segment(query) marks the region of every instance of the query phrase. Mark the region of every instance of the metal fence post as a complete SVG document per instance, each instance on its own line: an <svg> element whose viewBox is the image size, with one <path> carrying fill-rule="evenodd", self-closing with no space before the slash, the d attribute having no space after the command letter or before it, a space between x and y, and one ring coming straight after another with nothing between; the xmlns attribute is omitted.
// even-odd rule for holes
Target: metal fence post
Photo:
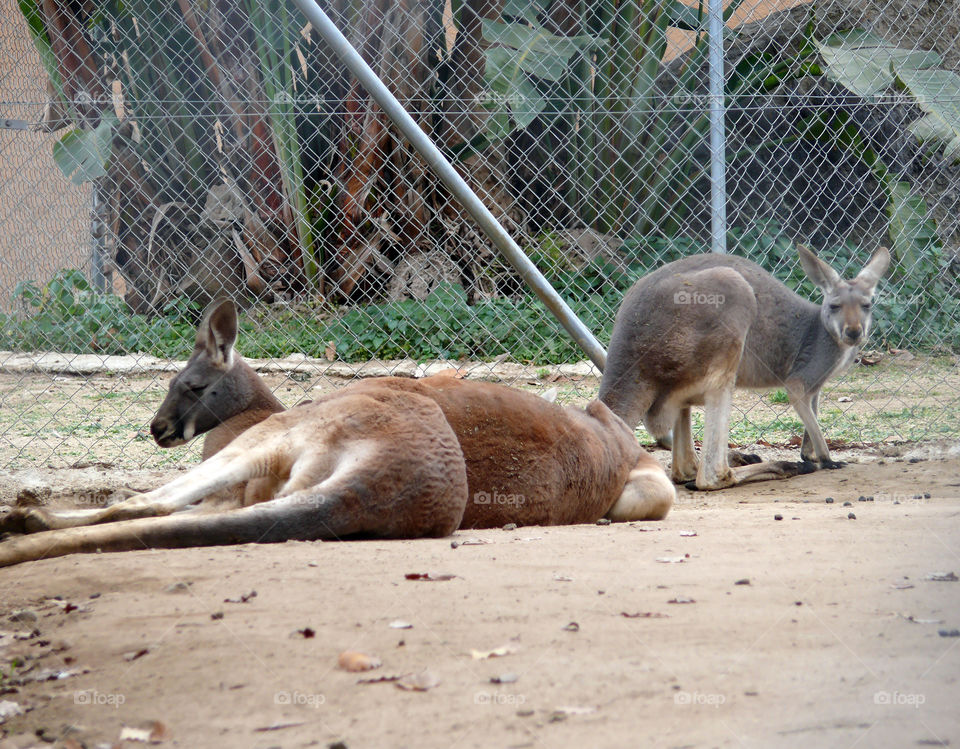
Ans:
<svg viewBox="0 0 960 749"><path fill-rule="evenodd" d="M711 218L711 251L717 253L726 253L726 198L725 169L725 124L723 35L724 29L722 0L709 0L708 15L710 144Z"/></svg>

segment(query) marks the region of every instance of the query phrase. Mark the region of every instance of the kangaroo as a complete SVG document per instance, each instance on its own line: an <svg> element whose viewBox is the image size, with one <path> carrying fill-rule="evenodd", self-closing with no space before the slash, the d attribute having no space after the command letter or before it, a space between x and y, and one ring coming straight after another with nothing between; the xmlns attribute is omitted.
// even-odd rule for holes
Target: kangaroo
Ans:
<svg viewBox="0 0 960 749"><path fill-rule="evenodd" d="M673 262L640 279L626 294L615 322L599 396L632 429L642 420L651 435L672 447L672 480L700 490L718 489L750 481L781 478L844 465L832 460L817 419L820 390L827 380L851 365L870 330L872 294L891 261L887 248L879 248L856 277L848 282L806 247L799 246L799 259L806 274L824 293L820 307L797 295L758 265L744 258L715 254L696 255ZM762 462L756 456L727 453L730 411L735 387L764 389L783 386L805 429L801 446L801 462L782 461ZM704 405L705 423L702 454L699 464L693 445L689 408Z"/></svg>
<svg viewBox="0 0 960 749"><path fill-rule="evenodd" d="M447 535L457 528L497 527L506 523L549 525L592 522L604 516L617 521L663 519L672 505L676 492L660 465L639 446L631 430L601 402L593 401L584 409L556 405L532 394L499 385L438 376L417 380L389 377L367 379L286 411L259 376L234 350L237 331L236 307L230 301L212 304L199 328L194 352L185 368L171 382L168 393L150 427L160 447L173 447L205 433L204 462L169 484L104 509L61 511L17 507L0 520L0 531L31 534L0 542L0 566L70 553L370 536L400 538Z"/></svg>

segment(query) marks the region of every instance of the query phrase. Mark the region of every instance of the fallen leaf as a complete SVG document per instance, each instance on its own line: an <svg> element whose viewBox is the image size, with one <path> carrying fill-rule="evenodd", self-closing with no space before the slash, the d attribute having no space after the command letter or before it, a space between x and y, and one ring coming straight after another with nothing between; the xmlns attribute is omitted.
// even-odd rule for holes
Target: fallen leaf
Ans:
<svg viewBox="0 0 960 749"><path fill-rule="evenodd" d="M160 721L154 721L141 728L135 728L126 726L122 727L119 738L120 741L132 741L146 743L160 743L170 738L170 733L166 726Z"/></svg>
<svg viewBox="0 0 960 749"><path fill-rule="evenodd" d="M553 574L553 581L568 582L572 582L573 578L569 576L558 574Z"/></svg>
<svg viewBox="0 0 960 749"><path fill-rule="evenodd" d="M510 643L488 651L471 650L471 655L474 660L484 660L496 657L502 657L516 653L520 649L516 645Z"/></svg>
<svg viewBox="0 0 960 749"><path fill-rule="evenodd" d="M698 535L696 531L690 530L681 530L678 534L682 537L695 537Z"/></svg>
<svg viewBox="0 0 960 749"><path fill-rule="evenodd" d="M668 601L667 603L672 604L687 604L696 603L695 599L685 596L677 596L677 597Z"/></svg>
<svg viewBox="0 0 960 749"><path fill-rule="evenodd" d="M889 586L894 589L901 590L910 589L916 587L912 584L908 583L897 583Z"/></svg>
<svg viewBox="0 0 960 749"><path fill-rule="evenodd" d="M900 612L898 616L908 621L919 624L939 624L945 621L941 619L920 619L916 618L911 614L907 614Z"/></svg>
<svg viewBox="0 0 960 749"><path fill-rule="evenodd" d="M669 618L669 615L657 612L639 612L635 613L621 612L621 616L628 618Z"/></svg>
<svg viewBox="0 0 960 749"><path fill-rule="evenodd" d="M254 732L271 732L304 725L304 722L288 722L286 723L275 723L268 726L258 727L254 729Z"/></svg>
<svg viewBox="0 0 960 749"><path fill-rule="evenodd" d="M577 632L581 629L577 622L571 622L562 628L564 631Z"/></svg>
<svg viewBox="0 0 960 749"><path fill-rule="evenodd" d="M400 620L396 620L389 623L388 627L395 629L412 629L413 625L408 622Z"/></svg>
<svg viewBox="0 0 960 749"><path fill-rule="evenodd" d="M224 602L231 603L246 603L257 596L257 592L253 589L250 593L242 595L239 598L235 599L228 598L223 600Z"/></svg>
<svg viewBox="0 0 960 749"><path fill-rule="evenodd" d="M133 661L140 658L149 653L149 648L142 648L137 650L127 652L122 655L126 661Z"/></svg>
<svg viewBox="0 0 960 749"><path fill-rule="evenodd" d="M393 675L385 675L377 677L363 678L358 679L357 684L369 684L393 682L399 681L405 675L395 674Z"/></svg>
<svg viewBox="0 0 960 749"><path fill-rule="evenodd" d="M566 706L564 707L559 707L553 710L549 718L550 722L556 722L564 720L569 716L593 714L597 712L597 707Z"/></svg>
<svg viewBox="0 0 960 749"><path fill-rule="evenodd" d="M306 628L296 630L294 634L302 636L305 639L311 639L315 637L315 630L309 627L304 627Z"/></svg>
<svg viewBox="0 0 960 749"><path fill-rule="evenodd" d="M849 403L853 401L853 399L847 396L841 396L836 400L840 403Z"/></svg>
<svg viewBox="0 0 960 749"><path fill-rule="evenodd" d="M408 580L431 581L445 581L453 579L457 577L457 575L446 573L407 573L404 577Z"/></svg>
<svg viewBox="0 0 960 749"><path fill-rule="evenodd" d="M670 563L672 564L685 562L688 557L686 556L680 556L662 557L656 558L655 562L664 563Z"/></svg>
<svg viewBox="0 0 960 749"><path fill-rule="evenodd" d="M490 683L501 684L506 684L518 682L519 675L514 673L505 673L503 674L497 675L490 678Z"/></svg>
<svg viewBox="0 0 960 749"><path fill-rule="evenodd" d="M459 541L459 544L463 546L482 545L490 544L491 542L489 540L478 538L470 538Z"/></svg>
<svg viewBox="0 0 960 749"><path fill-rule="evenodd" d="M142 729L123 726L121 730L119 738L120 741L132 741L145 743L149 742L150 733L150 729Z"/></svg>
<svg viewBox="0 0 960 749"><path fill-rule="evenodd" d="M935 572L927 575L925 579L932 581L957 581L958 579L957 575L953 571L949 572Z"/></svg>
<svg viewBox="0 0 960 749"><path fill-rule="evenodd" d="M440 680L434 673L426 669L418 673L405 676L400 679L396 682L396 686L401 689L408 691L427 691L439 685Z"/></svg>
<svg viewBox="0 0 960 749"><path fill-rule="evenodd" d="M383 664L379 658L355 651L344 651L338 657L338 667L342 670L350 672L359 672L371 670L378 668Z"/></svg>
<svg viewBox="0 0 960 749"><path fill-rule="evenodd" d="M63 613L70 613L76 611L83 613L91 611L88 606L75 604L71 602L54 599L52 599L53 605L61 609Z"/></svg>

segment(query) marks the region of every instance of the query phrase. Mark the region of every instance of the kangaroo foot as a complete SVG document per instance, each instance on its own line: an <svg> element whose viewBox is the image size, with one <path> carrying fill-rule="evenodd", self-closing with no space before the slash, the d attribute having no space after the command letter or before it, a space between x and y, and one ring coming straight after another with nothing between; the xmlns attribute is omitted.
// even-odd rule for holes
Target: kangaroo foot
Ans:
<svg viewBox="0 0 960 749"><path fill-rule="evenodd" d="M14 534L18 535L38 532L51 529L49 514L44 510L33 507L14 507L0 517L0 536L8 534Z"/></svg>
<svg viewBox="0 0 960 749"><path fill-rule="evenodd" d="M839 469L845 467L848 463L841 461L835 461L831 459L828 459L824 461L820 461L818 464L821 469L828 469L832 470Z"/></svg>

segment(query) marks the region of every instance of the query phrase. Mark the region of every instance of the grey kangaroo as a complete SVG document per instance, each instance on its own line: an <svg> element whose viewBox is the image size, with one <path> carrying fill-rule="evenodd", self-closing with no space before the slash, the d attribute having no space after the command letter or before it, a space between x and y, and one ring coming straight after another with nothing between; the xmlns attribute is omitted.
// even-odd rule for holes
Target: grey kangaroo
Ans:
<svg viewBox="0 0 960 749"><path fill-rule="evenodd" d="M856 277L847 281L806 247L797 247L804 272L824 292L821 306L803 299L755 263L736 256L712 254L697 255L672 262L639 280L627 293L616 318L599 397L633 429L642 420L650 434L667 445L672 441L672 480L702 490L718 489L750 481L781 478L844 465L832 460L817 419L820 390L828 379L849 367L869 333L873 292L891 261L887 248L879 248ZM765 388L784 387L805 428L801 448L802 462L759 462L759 457L727 452L730 413L734 388ZM693 405L705 406L705 424L702 455L698 463L691 432L690 410Z"/></svg>
<svg viewBox="0 0 960 749"><path fill-rule="evenodd" d="M600 401L590 402L584 409L555 405L533 394L500 385L439 376L416 380L394 377L365 379L286 411L255 371L233 350L238 328L236 310L230 301L213 304L198 331L194 353L184 370L171 381L167 396L150 428L159 446L172 447L205 433L204 462L165 486L103 509L54 511L41 508L17 508L0 519L0 531L25 534L0 543L0 566L72 553L351 537L355 535L408 538L445 535L458 528L498 527L508 523L545 525L592 522L604 516L616 521L664 518L672 505L676 491L657 461L640 447L631 430Z"/></svg>

